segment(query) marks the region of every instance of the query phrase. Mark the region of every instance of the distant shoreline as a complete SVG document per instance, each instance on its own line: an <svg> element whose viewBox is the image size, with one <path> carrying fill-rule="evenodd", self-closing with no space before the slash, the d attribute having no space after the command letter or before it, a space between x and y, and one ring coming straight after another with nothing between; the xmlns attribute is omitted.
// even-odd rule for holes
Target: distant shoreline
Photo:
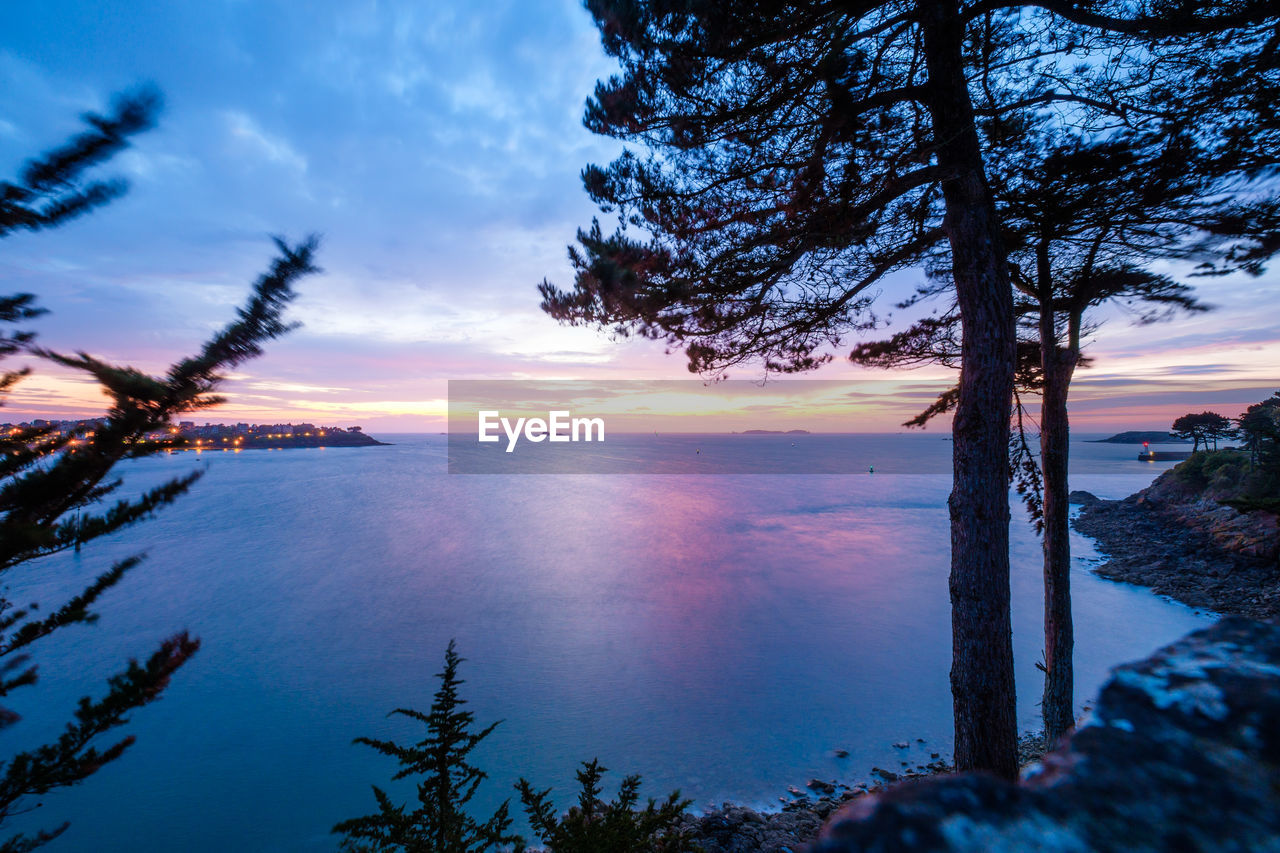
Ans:
<svg viewBox="0 0 1280 853"><path fill-rule="evenodd" d="M343 427L319 426L310 423L292 424L206 423L200 426L191 421L182 421L156 429L134 439L139 444L151 450L237 451L247 449L269 449L384 446L388 444L365 434L360 426ZM74 453L78 445L94 443L96 433L108 423L107 417L89 419L65 420L35 418L29 421L0 424L0 429L12 437L27 433L31 441L63 441Z"/></svg>
<svg viewBox="0 0 1280 853"><path fill-rule="evenodd" d="M812 433L808 430L803 429L781 430L749 429L740 432L736 431L729 432L732 435L811 435Z"/></svg>
<svg viewBox="0 0 1280 853"><path fill-rule="evenodd" d="M1178 437L1167 431L1160 431L1128 431L1119 433L1103 439L1093 439L1090 443L1143 444L1174 444L1191 443L1186 439Z"/></svg>
<svg viewBox="0 0 1280 853"><path fill-rule="evenodd" d="M268 437L247 436L238 441L202 440L190 440L171 449L180 451L212 452L256 449L262 450L308 448L390 446L389 442L383 442L362 433L336 433L324 436L284 436L272 438Z"/></svg>

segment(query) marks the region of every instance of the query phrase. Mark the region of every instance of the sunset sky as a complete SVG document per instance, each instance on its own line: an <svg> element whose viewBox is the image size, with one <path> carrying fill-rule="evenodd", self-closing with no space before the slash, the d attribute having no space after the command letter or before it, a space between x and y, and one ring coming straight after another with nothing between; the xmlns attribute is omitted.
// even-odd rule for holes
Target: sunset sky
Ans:
<svg viewBox="0 0 1280 853"><path fill-rule="evenodd" d="M538 281L569 282L565 246L595 212L577 178L584 164L610 160L622 146L590 135L581 125L582 105L597 78L612 73L589 17L574 0L528 2L284 2L236 0L105 2L44 1L0 5L0 176L13 176L22 162L77 132L80 112L105 109L113 93L150 80L164 92L168 104L159 125L103 172L128 176L133 188L123 200L55 231L11 237L0 246L0 293L34 292L51 312L36 327L50 348L80 349L155 371L193 348L231 313L272 254L268 235L322 234L322 275L305 280L292 315L304 325L244 369L227 388L230 401L209 420L315 421L390 431L442 430L448 379L687 379L683 358L650 341L617 342L593 330L563 328L538 311ZM1261 276L1200 280L1201 294L1216 312L1135 328L1121 310L1111 313L1088 351L1096 362L1075 384L1072 412L1077 430L1162 426L1189 409L1213 408L1231 416L1280 387L1280 271ZM101 404L95 385L43 366L12 395L0 420L97 414ZM913 411L881 406L848 427L855 430L890 430ZM884 309L909 292L918 277L905 274L885 288ZM839 359L811 378L867 378ZM948 371L939 369L910 375L946 384Z"/></svg>

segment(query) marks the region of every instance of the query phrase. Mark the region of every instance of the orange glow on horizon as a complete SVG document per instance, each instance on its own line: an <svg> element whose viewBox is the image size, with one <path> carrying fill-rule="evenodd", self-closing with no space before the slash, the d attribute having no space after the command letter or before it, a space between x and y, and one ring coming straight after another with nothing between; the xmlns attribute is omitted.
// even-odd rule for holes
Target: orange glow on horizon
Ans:
<svg viewBox="0 0 1280 853"><path fill-rule="evenodd" d="M717 397L713 385L706 395L670 391L645 403L663 416L660 424L619 395L596 408L584 399L581 413L608 416L615 432L725 432L749 429L804 429L814 432L896 432L931 400L918 390L929 386L936 393L955 380L955 373L938 368L896 372L856 370L836 363L827 371L777 381L778 394L766 387L748 403ZM1212 410L1233 418L1280 387L1273 365L1280 364L1280 341L1214 347L1206 346L1120 357L1094 352L1094 367L1080 372L1072 387L1070 407L1073 426L1083 432L1165 427L1186 411ZM368 432L437 432L449 430L446 381L415 382L402 389L418 399L388 399L387 389L334 389L324 401L305 396L310 387L296 383L272 383L241 375L227 385L228 402L204 415L211 422L362 424ZM104 415L107 401L96 384L79 375L44 367L15 387L5 402L7 420L94 418ZM782 383L812 381L875 389L851 398L838 393L784 394ZM947 432L950 422L940 418L929 430ZM618 377L598 377L590 381L608 384ZM673 417L689 425L672 427Z"/></svg>

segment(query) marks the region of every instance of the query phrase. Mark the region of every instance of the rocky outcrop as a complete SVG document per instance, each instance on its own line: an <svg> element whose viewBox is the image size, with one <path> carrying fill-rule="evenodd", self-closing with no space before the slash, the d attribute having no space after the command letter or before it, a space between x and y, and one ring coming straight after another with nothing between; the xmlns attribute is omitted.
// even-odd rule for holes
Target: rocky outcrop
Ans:
<svg viewBox="0 0 1280 853"><path fill-rule="evenodd" d="M1280 851L1280 627L1233 617L1195 633L1144 661L1118 668L1100 695L1090 720L1019 785L978 774L961 774L905 784L849 802L826 825L813 853L853 853L857 851L1094 851Z"/></svg>
<svg viewBox="0 0 1280 853"><path fill-rule="evenodd" d="M1094 568L1094 572L1110 579L1147 586L1191 606L1260 619L1275 619L1280 613L1280 574L1274 561L1227 550L1204 529L1181 521L1170 513L1145 505L1133 497L1120 501L1104 501L1084 507L1073 523L1077 530L1095 539L1107 561Z"/></svg>
<svg viewBox="0 0 1280 853"><path fill-rule="evenodd" d="M1121 501L1100 500L1086 492L1072 492L1071 501L1083 507L1072 523L1078 531L1095 539L1107 561L1093 570L1106 578L1143 585L1193 606L1260 619L1280 619L1280 566L1276 551L1280 545L1275 516L1258 512L1246 514L1218 502L1232 495L1234 484L1229 478L1203 483L1190 482L1175 469L1163 473L1151 486Z"/></svg>
<svg viewBox="0 0 1280 853"><path fill-rule="evenodd" d="M800 853L816 837L824 819L837 807L830 800L812 804L796 804L779 812L760 812L750 808L729 804L701 816L687 818L686 829L704 853Z"/></svg>
<svg viewBox="0 0 1280 853"><path fill-rule="evenodd" d="M1274 561L1280 546L1276 516L1260 512L1242 513L1219 502L1236 496L1235 481L1224 477L1225 482L1211 482L1201 486L1191 484L1179 477L1176 469L1165 472L1150 486L1133 496L1135 506L1162 513L1181 525L1203 531L1220 548L1228 553Z"/></svg>

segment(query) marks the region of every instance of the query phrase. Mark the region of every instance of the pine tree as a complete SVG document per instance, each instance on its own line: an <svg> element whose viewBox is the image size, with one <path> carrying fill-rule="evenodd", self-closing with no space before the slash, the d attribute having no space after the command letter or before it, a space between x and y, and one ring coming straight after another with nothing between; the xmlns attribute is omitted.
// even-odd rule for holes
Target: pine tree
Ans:
<svg viewBox="0 0 1280 853"><path fill-rule="evenodd" d="M293 248L277 240L279 256L254 285L251 297L233 321L206 343L198 355L176 362L165 375L156 377L130 367L117 366L84 353L65 355L36 347L31 331L21 329L0 335L0 357L22 352L89 374L112 400L105 418L68 428L55 425L13 429L0 436L0 574L40 571L46 558L132 526L185 493L201 474L196 473L172 479L134 499L113 498L123 481L113 473L119 462L150 455L173 446L173 441L151 439L175 416L218 404L215 392L228 370L261 353L261 345L290 328L281 318L296 279L316 270L311 261L316 242L309 240ZM145 662L132 661L109 681L101 698L83 697L58 740L19 752L0 762L0 823L39 804L35 799L61 787L78 784L121 755L134 742L131 735L104 742L105 736L129 721L129 714L159 697L176 671L199 649L199 641L183 631L163 641ZM124 149L132 136L153 126L161 100L152 88L118 97L109 116L85 115L89 128L61 147L27 164L19 181L0 183L0 236L51 228L106 204L127 190L123 180L94 180L86 172ZM94 604L142 560L134 555L107 568L91 584L48 612L0 597L0 699L38 680L32 655L38 641L67 626L95 622ZM31 293L0 298L0 322L23 325L42 314ZM30 835L15 835L0 843L0 851L27 851L42 846L66 830L65 824ZM0 379L0 401L29 371L6 371ZM0 727L13 727L19 720L14 712L0 710Z"/></svg>
<svg viewBox="0 0 1280 853"><path fill-rule="evenodd" d="M1167 319L1175 312L1207 311L1188 285L1147 269L1156 260L1196 263L1201 276L1241 270L1255 274L1280 244L1280 204L1272 197L1258 197L1260 188L1232 159L1202 149L1175 128L1166 133L1119 133L1091 143L1074 134L1047 133L1027 150L992 144L1003 152L993 187L1006 233L1020 325L1018 391L1041 396L1038 462L1017 433L1014 442L1015 473L1043 540L1045 596L1045 686L1042 704L1047 737L1054 742L1074 725L1068 500L1069 389L1076 369L1085 363L1081 344L1098 330L1091 314L1106 303L1128 310L1138 324ZM929 316L886 340L861 344L850 353L853 362L876 367L910 366L930 362L958 365L960 355L959 316L953 303L940 315ZM934 280L901 308L952 293L945 254L931 260ZM918 426L952 407L955 392L949 392L910 423Z"/></svg>
<svg viewBox="0 0 1280 853"><path fill-rule="evenodd" d="M1250 470L1243 483L1238 496L1222 502L1244 513L1263 512L1280 517L1280 392L1267 399L1249 407L1236 421L1238 432L1250 454ZM1277 560L1280 561L1280 544L1276 549Z"/></svg>
<svg viewBox="0 0 1280 853"><path fill-rule="evenodd" d="M1198 414L1189 413L1178 418L1172 423L1171 432L1181 438L1193 439L1193 452L1199 449L1202 442L1207 452L1210 448L1210 443L1216 449L1218 439L1228 437L1234 432L1231 420L1217 413L1206 411Z"/></svg>
<svg viewBox="0 0 1280 853"><path fill-rule="evenodd" d="M620 229L609 235L597 223L582 232L570 255L576 274L571 290L542 283L543 309L565 322L590 324L665 341L686 351L691 369L715 373L743 363L762 363L767 371L806 371L824 363L843 334L863 323L874 284L946 245L963 331L960 384L955 399L951 515L952 685L957 767L1017 776L1016 727L1009 597L1007 470L1017 346L1015 307L1004 232L991 186L984 124L1018 135L1043 111L1052 110L1068 126L1099 135L1155 117L1190 121L1195 114L1203 133L1232 138L1261 159L1269 156L1245 123L1225 118L1204 93L1216 89L1218 103L1237 103L1257 73L1275 75L1274 4L1268 0L1146 2L1026 0L776 0L739 4L705 0L588 0L608 53L620 61L621 74L599 84L586 112L589 129L647 147L647 157L628 151L607 167L588 166L582 175L588 192L604 212L618 212ZM1267 105L1248 102L1259 117Z"/></svg>
<svg viewBox="0 0 1280 853"><path fill-rule="evenodd" d="M379 812L341 822L332 830L345 836L343 849L376 853L476 853L509 843L523 850L523 839L511 832L507 801L483 824L468 815L467 806L487 774L468 762L472 751L497 728L501 720L477 732L471 730L476 720L457 690L464 681L458 677L458 667L463 661L451 640L446 652L444 670L436 675L441 680L428 713L403 708L392 711L426 725L426 736L415 744L407 745L361 737L355 740L399 761L401 768L392 779L417 778L418 807L410 811L408 805L395 805L384 789L372 786Z"/></svg>
<svg viewBox="0 0 1280 853"><path fill-rule="evenodd" d="M1238 432L1250 454L1251 465L1262 463L1270 466L1280 474L1280 391L1266 400L1250 406L1236 421Z"/></svg>
<svg viewBox="0 0 1280 853"><path fill-rule="evenodd" d="M641 779L638 774L623 778L617 798L611 802L602 801L600 781L607 769L594 759L584 763L576 774L580 789L578 803L561 817L557 817L550 790L537 791L522 777L516 785L531 826L551 853L691 853L698 849L681 827L680 819L691 801L681 799L679 791L673 792L660 804L650 797L644 809L637 809Z"/></svg>

